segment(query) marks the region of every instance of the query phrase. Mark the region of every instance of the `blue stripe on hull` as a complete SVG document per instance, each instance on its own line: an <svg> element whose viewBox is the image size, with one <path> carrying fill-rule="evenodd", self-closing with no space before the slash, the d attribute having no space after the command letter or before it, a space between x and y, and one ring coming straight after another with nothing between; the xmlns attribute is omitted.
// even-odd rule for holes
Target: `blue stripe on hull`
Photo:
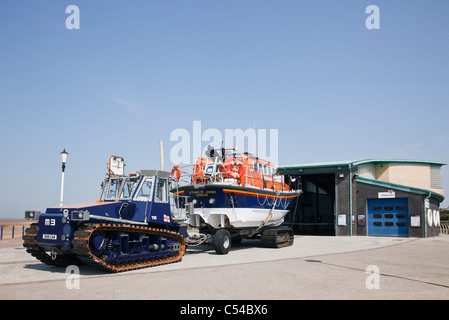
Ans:
<svg viewBox="0 0 449 320"><path fill-rule="evenodd" d="M290 210L293 206L299 195L294 193L286 192L281 193L276 202L275 192L242 187L238 188L220 185L206 185L201 188L195 188L192 186L182 187L178 190L182 196L189 196L188 201L191 202L196 199L195 208L240 208L263 209L270 210L273 206L275 201L276 203L275 209L280 210Z"/></svg>

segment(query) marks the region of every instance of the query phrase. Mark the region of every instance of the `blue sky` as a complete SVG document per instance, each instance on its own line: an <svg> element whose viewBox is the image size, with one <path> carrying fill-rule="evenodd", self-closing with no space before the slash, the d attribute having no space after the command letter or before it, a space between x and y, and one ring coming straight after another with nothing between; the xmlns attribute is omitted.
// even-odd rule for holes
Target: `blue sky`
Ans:
<svg viewBox="0 0 449 320"><path fill-rule="evenodd" d="M449 134L447 121L449 114L449 1L402 0L390 1L369 0L316 1L262 0L158 0L109 1L3 0L0 4L0 130L2 182L0 189L0 218L21 217L26 209L42 210L58 204L60 183L60 153L65 147L69 154L66 173L65 204L97 200L109 154L125 156L128 171L159 167L159 139L164 141L166 163L169 167L170 133L177 128L183 128L191 132L193 121L200 120L203 129L250 128L279 129L279 164L306 162L379 158L427 160L449 162ZM367 30L365 8L372 3L380 8L380 30ZM65 24L69 4L80 8L80 30L68 30ZM449 169L443 166L443 188L449 189Z"/></svg>

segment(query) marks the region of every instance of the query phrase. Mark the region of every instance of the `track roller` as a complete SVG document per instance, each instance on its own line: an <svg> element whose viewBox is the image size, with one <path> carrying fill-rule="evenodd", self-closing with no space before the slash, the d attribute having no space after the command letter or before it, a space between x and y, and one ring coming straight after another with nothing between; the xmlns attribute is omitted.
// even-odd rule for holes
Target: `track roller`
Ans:
<svg viewBox="0 0 449 320"><path fill-rule="evenodd" d="M292 245L294 241L294 234L292 229L288 227L279 227L275 228L271 228L264 230L261 236L261 240L262 246L266 247L275 248L287 247Z"/></svg>

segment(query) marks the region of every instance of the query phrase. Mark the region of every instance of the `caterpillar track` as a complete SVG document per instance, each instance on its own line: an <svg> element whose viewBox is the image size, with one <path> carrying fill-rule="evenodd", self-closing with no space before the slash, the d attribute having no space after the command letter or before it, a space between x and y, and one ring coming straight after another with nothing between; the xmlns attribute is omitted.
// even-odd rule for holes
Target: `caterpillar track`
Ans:
<svg viewBox="0 0 449 320"><path fill-rule="evenodd" d="M185 253L185 242L183 237L178 233L162 229L132 225L110 224L90 224L75 232L73 243L73 251L76 253L77 257L87 264L92 265L102 270L110 272L121 272L156 266L180 261ZM107 262L100 256L94 255L90 247L90 240L94 232L125 232L128 234L138 234L175 239L179 245L172 248L169 252L165 252L161 254L153 254L145 259L143 255L136 255L135 261L128 263L112 264Z"/></svg>
<svg viewBox="0 0 449 320"><path fill-rule="evenodd" d="M261 236L261 240L262 246L266 247L275 248L287 247L292 245L294 241L294 234L292 229L287 227L279 227L277 228L273 228L267 229L263 232Z"/></svg>
<svg viewBox="0 0 449 320"><path fill-rule="evenodd" d="M24 246L28 252L42 262L53 265L62 266L67 266L71 264L80 264L84 263L105 271L114 273L134 270L181 261L186 249L184 238L179 233L164 229L154 228L144 226L124 224L97 223L89 223L79 228L74 234L74 238L72 242L74 254L53 256L40 249L36 243L37 233L37 224L32 224L30 228L26 230L24 237ZM154 239L162 239L165 241L169 240L170 245L158 251L157 248L152 252L148 249L149 243L146 246L148 250L141 249L141 252L128 252L124 255L128 258L123 262L119 262L122 255L121 249L117 254L119 259L112 259L108 256L104 254L106 250L97 250L92 243L94 237L99 234L106 235L134 236L142 242L142 238L150 237ZM116 244L108 244L103 246L113 248ZM110 239L105 238L106 243ZM143 248L145 244L139 244Z"/></svg>

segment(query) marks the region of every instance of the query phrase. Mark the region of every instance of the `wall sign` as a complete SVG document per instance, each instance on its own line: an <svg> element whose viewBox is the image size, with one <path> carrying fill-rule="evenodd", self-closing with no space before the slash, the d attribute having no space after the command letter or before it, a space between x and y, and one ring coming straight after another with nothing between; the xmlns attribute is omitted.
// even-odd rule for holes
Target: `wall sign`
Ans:
<svg viewBox="0 0 449 320"><path fill-rule="evenodd" d="M357 217L357 225L362 227L366 226L366 215L364 214L359 214Z"/></svg>
<svg viewBox="0 0 449 320"><path fill-rule="evenodd" d="M395 192L393 190L389 190L386 192L378 192L378 196L379 200L381 198L395 198Z"/></svg>
<svg viewBox="0 0 449 320"><path fill-rule="evenodd" d="M346 214L338 214L337 221L337 225L340 226L345 226L347 225L346 220Z"/></svg>
<svg viewBox="0 0 449 320"><path fill-rule="evenodd" d="M421 216L419 215L411 215L410 218L410 223L411 227L421 227Z"/></svg>

